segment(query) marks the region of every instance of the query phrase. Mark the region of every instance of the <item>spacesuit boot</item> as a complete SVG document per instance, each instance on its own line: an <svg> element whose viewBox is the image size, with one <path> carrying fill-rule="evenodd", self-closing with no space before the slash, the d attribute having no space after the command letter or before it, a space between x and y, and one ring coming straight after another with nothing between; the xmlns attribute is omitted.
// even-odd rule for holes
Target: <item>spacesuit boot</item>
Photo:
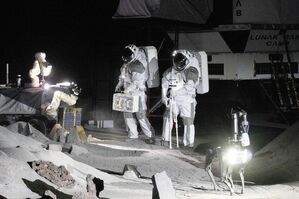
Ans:
<svg viewBox="0 0 299 199"><path fill-rule="evenodd" d="M193 147L194 145L194 143L195 129L194 125L184 125L184 131L183 142L184 146Z"/></svg>
<svg viewBox="0 0 299 199"><path fill-rule="evenodd" d="M46 111L45 111L47 115L52 116L54 118L58 117L57 116L57 111L61 101L65 102L66 103L71 106L75 104L78 98L78 97L73 95L69 95L61 91L55 91L51 102L49 106L47 106Z"/></svg>
<svg viewBox="0 0 299 199"><path fill-rule="evenodd" d="M155 132L149 121L146 117L144 113L143 116L144 117L140 119L138 116L138 121L142 130L142 131L148 138L144 141L148 144L155 144Z"/></svg>
<svg viewBox="0 0 299 199"><path fill-rule="evenodd" d="M154 131L145 113L136 113L137 118L143 133L148 137L150 138L154 136Z"/></svg>

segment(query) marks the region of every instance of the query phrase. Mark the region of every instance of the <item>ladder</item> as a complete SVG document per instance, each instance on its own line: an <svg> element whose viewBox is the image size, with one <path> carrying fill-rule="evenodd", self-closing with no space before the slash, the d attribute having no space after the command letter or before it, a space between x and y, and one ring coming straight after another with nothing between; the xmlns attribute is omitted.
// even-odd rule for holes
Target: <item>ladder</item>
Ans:
<svg viewBox="0 0 299 199"><path fill-rule="evenodd" d="M297 92L294 75L292 73L291 67L291 63L289 62L283 62L283 54L269 54L269 58L271 65L271 78L274 85L275 90L278 103L278 105L283 112L287 112L293 110L298 110L299 106Z"/></svg>

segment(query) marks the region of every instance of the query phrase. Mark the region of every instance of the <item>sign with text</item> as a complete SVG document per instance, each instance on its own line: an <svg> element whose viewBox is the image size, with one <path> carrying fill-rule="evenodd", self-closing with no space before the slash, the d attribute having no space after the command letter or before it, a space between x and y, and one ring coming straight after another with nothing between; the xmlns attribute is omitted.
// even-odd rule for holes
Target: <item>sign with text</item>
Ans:
<svg viewBox="0 0 299 199"><path fill-rule="evenodd" d="M271 52L282 51L282 52L286 50L285 45L285 41L287 45L289 50L290 51L299 51L299 30L292 30L286 31L285 36L285 40L283 35L281 34L279 30L251 30L248 39L247 44L245 48L245 52Z"/></svg>
<svg viewBox="0 0 299 199"><path fill-rule="evenodd" d="M299 24L299 12L297 11L299 6L299 0L287 0L283 1L277 0L233 0L233 23L236 24L240 23L263 24Z"/></svg>

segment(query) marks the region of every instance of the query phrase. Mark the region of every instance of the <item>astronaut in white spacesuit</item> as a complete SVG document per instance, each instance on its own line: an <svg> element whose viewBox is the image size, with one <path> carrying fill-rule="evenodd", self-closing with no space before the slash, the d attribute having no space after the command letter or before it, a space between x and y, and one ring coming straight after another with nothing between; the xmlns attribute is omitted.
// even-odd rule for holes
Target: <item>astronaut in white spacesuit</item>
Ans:
<svg viewBox="0 0 299 199"><path fill-rule="evenodd" d="M29 75L31 79L31 86L35 88L47 89L45 88L47 85L44 77L49 76L51 72L52 68L52 65L48 62L46 60L46 53L44 52L38 52L36 53L35 54L35 60L32 67L29 72ZM57 114L61 101L65 102L67 105L71 106L76 104L78 97L79 93L81 92L77 85L71 84L70 83L69 89L70 90L66 92L62 90L55 90L53 94L53 96L50 103L46 106L45 110L45 114L52 117L53 118L57 119Z"/></svg>
<svg viewBox="0 0 299 199"><path fill-rule="evenodd" d="M46 53L42 52L37 52L35 55L35 60L33 64L33 67L30 69L29 74L30 77L32 82L31 81L31 86L34 87L40 87L44 85L45 81L44 77L50 75L52 69L52 65L48 62L46 60ZM40 79L39 77L40 75Z"/></svg>
<svg viewBox="0 0 299 199"><path fill-rule="evenodd" d="M61 101L65 102L68 106L72 106L75 105L78 99L79 93L80 95L81 90L82 89L78 88L76 84L71 84L68 89L68 91L55 90L51 101L47 106L45 110L45 113L55 119L57 119L58 109L61 103Z"/></svg>
<svg viewBox="0 0 299 199"><path fill-rule="evenodd" d="M196 89L199 82L199 63L195 56L189 51L185 50L177 50L173 52L173 66L167 69L164 73L162 79L162 101L167 107L172 106L172 108L167 108L164 114L163 119L163 127L162 138L165 142L169 142L170 138L170 132L172 132L173 124L173 118L170 118L171 116L177 118L178 114L182 119L184 127L183 145L189 147L193 147L194 143L195 131L194 122L196 103ZM172 113L169 111L172 110Z"/></svg>
<svg viewBox="0 0 299 199"><path fill-rule="evenodd" d="M146 115L147 108L146 83L148 76L147 64L146 55L143 49L139 48L133 44L125 46L122 55L123 64L120 70L120 74L118 83L115 89L115 92L122 92L135 96L139 96L139 108L138 112L133 113L129 112L124 112L124 118L125 122L128 132L128 137L134 139L138 138L137 121L139 122L141 128L143 133L149 138L148 141L152 144L154 141L154 130L149 121Z"/></svg>

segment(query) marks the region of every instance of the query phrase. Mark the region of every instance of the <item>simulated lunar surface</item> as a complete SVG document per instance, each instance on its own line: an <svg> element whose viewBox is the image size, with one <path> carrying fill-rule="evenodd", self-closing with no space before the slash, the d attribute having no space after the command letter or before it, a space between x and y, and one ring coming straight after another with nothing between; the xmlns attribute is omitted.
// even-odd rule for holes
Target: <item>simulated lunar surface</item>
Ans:
<svg viewBox="0 0 299 199"><path fill-rule="evenodd" d="M62 142L51 139L45 136L28 124L23 122L19 122L6 127L0 126L0 198L107 198L116 199L153 198L153 194L163 198L177 198L181 199L200 198L246 198L250 199L299 198L299 188L298 151L299 141L298 137L299 123L293 125L285 130L273 140L254 154L253 158L248 164L245 171L245 194L240 194L241 187L239 177L234 175L235 194L231 196L229 190L217 175L217 161L213 167L216 182L221 189L215 192L212 182L204 168L205 164L205 154L181 146L177 148L174 140L172 150L166 145L162 146L158 138L155 144L146 144L142 136L135 140L128 140L126 133L119 131L86 131L87 139L83 140L71 141L67 139Z"/></svg>

